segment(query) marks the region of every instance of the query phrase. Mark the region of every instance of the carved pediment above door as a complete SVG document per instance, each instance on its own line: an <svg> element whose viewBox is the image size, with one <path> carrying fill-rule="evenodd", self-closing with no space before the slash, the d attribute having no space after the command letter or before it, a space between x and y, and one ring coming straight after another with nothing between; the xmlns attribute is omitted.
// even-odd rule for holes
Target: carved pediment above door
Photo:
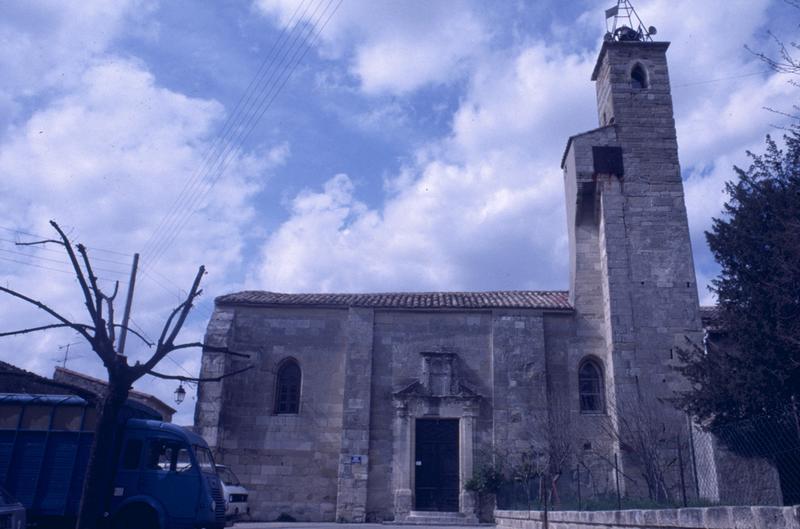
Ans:
<svg viewBox="0 0 800 529"><path fill-rule="evenodd" d="M398 409L406 408L411 402L424 402L427 409L437 409L444 403L459 405L465 408L474 408L483 397L462 381L459 371L459 358L457 353L450 352L425 351L420 353L420 374L417 380L393 394L395 404Z"/></svg>

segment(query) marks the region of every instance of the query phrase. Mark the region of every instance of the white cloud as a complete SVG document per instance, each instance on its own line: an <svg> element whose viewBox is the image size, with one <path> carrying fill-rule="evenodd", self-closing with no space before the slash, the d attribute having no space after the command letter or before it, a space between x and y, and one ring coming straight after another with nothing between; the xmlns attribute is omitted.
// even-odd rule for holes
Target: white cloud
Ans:
<svg viewBox="0 0 800 529"><path fill-rule="evenodd" d="M53 218L67 228L73 239L88 245L103 286L110 292L114 280L126 281L131 256L103 251L109 249L129 254L141 248L180 194L188 177L202 166L202 159L225 112L219 102L189 97L162 87L145 66L137 60L110 55L101 44L70 64L70 81L53 83L46 75L38 84L12 86L15 97L42 90L41 103L27 115L19 115L0 144L0 208L5 212L0 225L50 237L56 235L46 222ZM290 153L287 143L235 156L226 175L205 199L196 202L185 228L172 244L166 245L159 264L140 272L132 318L153 338L183 290L188 288L199 264L206 263L209 273L203 282L208 292L236 289L232 282L243 259L245 227L255 215L251 200L273 168L283 163ZM73 319L87 321L77 285L58 247L18 247L7 241L32 238L2 229L0 247L0 283L43 301ZM56 331L3 340L0 358L45 375L50 375L61 345L78 341L74 333ZM3 295L0 311L3 332L51 322L46 314ZM85 344L70 346L73 357L68 366L104 378L103 366ZM167 361L159 368L167 372L199 372L199 350L173 355L179 366ZM144 381L137 385L170 402L175 383ZM184 338L190 341L201 338L208 313L188 323ZM126 353L133 360L144 358L150 352L131 335ZM191 405L184 405L178 420L191 423Z"/></svg>
<svg viewBox="0 0 800 529"><path fill-rule="evenodd" d="M454 115L451 148L470 161L477 162L496 150L507 151L518 150L536 158L549 160L556 171L567 136L597 126L596 108L594 102L594 86L587 80L595 57L566 54L557 46L549 46L538 41L511 56L499 53L486 58L475 71L468 96Z"/></svg>
<svg viewBox="0 0 800 529"><path fill-rule="evenodd" d="M430 84L448 84L467 73L469 64L488 41L489 34L481 19L466 1L435 2L416 0L400 3L357 0L343 3L320 35L325 55L337 57L349 52L350 70L360 81L362 90L369 94L387 93L403 94ZM291 0L256 0L255 5L260 12L277 18L281 25L288 26L300 18L316 24L320 30L327 3L320 2L320 10L314 2L299 5Z"/></svg>
<svg viewBox="0 0 800 529"><path fill-rule="evenodd" d="M539 43L508 56L497 55L480 63L455 118L451 135L417 152L416 161L385 184L389 194L381 208L371 208L356 199L352 182L342 174L330 179L321 192L304 191L292 202L291 217L269 239L263 251L264 264L252 274L251 285L258 288L293 291L533 288L564 288L567 280L562 182L558 163L567 135L594 126L591 86L586 81L589 58L570 57ZM587 101L571 107L585 112L559 113L559 105L568 105L580 93Z"/></svg>
<svg viewBox="0 0 800 529"><path fill-rule="evenodd" d="M0 90L13 97L30 97L48 88L68 86L78 79L97 53L104 51L108 46L124 29L123 24L125 17L133 12L149 11L153 6L150 0L122 0L110 2L103 0L91 0L67 3L56 0L34 0L29 2L7 3L3 6L4 15L0 20L0 64L3 74L0 84Z"/></svg>

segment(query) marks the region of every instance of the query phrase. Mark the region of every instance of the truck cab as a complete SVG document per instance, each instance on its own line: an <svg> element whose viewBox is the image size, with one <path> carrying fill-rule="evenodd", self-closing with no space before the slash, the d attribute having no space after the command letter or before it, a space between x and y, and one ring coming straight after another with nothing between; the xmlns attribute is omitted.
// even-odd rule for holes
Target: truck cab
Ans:
<svg viewBox="0 0 800 529"><path fill-rule="evenodd" d="M143 528L204 528L209 529L223 527L225 520L225 506L221 483L217 474L212 454L204 440L195 434L181 427L155 420L130 419L127 423L122 441L115 485L109 506L109 514L114 529Z"/></svg>

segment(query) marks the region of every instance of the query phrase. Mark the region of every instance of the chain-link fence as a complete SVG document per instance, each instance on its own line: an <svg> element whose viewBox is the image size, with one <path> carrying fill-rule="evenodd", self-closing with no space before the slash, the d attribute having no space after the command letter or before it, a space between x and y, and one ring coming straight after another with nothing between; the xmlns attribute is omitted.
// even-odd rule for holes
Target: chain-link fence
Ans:
<svg viewBox="0 0 800 529"><path fill-rule="evenodd" d="M496 495L498 508L531 510L611 510L726 505L800 505L800 423L796 407L792 406L754 418L731 423L712 434L695 426L678 428L671 432L660 425L658 435L643 431L646 427L627 427L628 432L619 432L613 442L586 444L560 460L563 464L555 465L539 452L539 461L546 460L535 471L519 472L510 465Z"/></svg>

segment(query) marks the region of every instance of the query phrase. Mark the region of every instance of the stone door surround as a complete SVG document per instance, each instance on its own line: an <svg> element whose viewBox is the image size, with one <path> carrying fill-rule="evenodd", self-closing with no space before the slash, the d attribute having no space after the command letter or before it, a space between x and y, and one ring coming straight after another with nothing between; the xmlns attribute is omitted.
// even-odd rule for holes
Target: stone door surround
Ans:
<svg viewBox="0 0 800 529"><path fill-rule="evenodd" d="M458 376L458 354L451 352L424 351L420 353L421 361L420 378L405 388L392 394L395 411L393 429L393 478L395 522L408 521L414 505L415 439L416 419L421 418L459 419L459 511L466 521L475 522L473 494L463 490L463 485L473 472L473 444L476 419L482 397L461 382Z"/></svg>

